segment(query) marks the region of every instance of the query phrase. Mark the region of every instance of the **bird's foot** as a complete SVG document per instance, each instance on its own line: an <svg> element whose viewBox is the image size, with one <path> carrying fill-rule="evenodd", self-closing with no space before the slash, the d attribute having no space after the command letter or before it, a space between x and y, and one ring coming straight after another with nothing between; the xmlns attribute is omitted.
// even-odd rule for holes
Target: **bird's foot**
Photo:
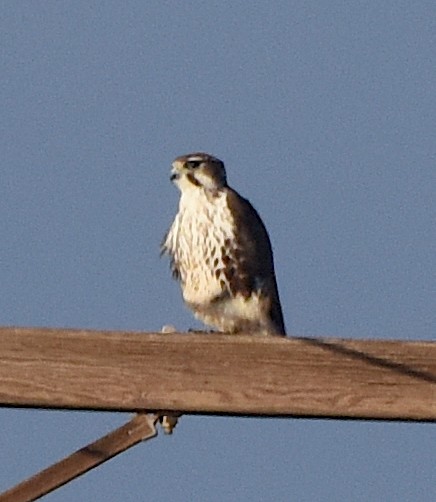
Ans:
<svg viewBox="0 0 436 502"><path fill-rule="evenodd" d="M182 415L179 413L171 413L163 412L166 414L163 414L159 413L159 421L163 430L166 435L172 435L175 428L178 423L178 418Z"/></svg>

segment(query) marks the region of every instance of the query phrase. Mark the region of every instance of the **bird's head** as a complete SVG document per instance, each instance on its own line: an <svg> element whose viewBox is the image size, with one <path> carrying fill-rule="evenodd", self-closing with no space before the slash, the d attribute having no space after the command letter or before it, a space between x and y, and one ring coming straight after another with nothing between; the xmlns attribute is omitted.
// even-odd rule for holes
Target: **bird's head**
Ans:
<svg viewBox="0 0 436 502"><path fill-rule="evenodd" d="M206 153L191 153L193 154L184 155L176 158L172 164L171 179L179 188L182 192L186 189L201 188L213 191L227 186L225 167L222 161Z"/></svg>

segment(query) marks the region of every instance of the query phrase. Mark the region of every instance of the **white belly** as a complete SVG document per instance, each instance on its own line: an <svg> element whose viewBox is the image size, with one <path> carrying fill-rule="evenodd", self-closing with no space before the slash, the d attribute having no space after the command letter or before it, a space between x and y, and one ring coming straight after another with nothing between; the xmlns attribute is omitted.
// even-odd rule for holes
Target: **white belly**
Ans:
<svg viewBox="0 0 436 502"><path fill-rule="evenodd" d="M225 191L221 193L211 201L201 190L193 190L181 195L179 211L167 237L166 246L172 255L180 273L183 297L186 302L192 304L206 304L227 290L228 284L219 270L223 268L222 257L225 252L226 240L234 241L234 231L233 218L227 206Z"/></svg>

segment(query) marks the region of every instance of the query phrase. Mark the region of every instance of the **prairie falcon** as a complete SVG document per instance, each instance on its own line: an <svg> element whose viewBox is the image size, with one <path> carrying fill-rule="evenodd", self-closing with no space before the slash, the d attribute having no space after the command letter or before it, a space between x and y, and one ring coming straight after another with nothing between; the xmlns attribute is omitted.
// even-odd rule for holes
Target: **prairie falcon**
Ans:
<svg viewBox="0 0 436 502"><path fill-rule="evenodd" d="M228 186L225 168L222 161L206 153L194 153L176 158L172 164L171 179L181 191L179 210L162 243L162 252L170 256L173 276L180 281L184 301L198 319L220 331L233 333L245 331L282 336L286 335L274 270L272 249L267 231L259 215L249 202Z"/></svg>

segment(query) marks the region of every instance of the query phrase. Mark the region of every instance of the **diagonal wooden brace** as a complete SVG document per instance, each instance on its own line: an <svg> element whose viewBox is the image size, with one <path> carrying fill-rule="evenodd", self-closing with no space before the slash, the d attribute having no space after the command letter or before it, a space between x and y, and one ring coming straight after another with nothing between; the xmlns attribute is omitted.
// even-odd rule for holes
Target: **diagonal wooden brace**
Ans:
<svg viewBox="0 0 436 502"><path fill-rule="evenodd" d="M8 490L0 495L0 502L28 502L33 501L51 492L88 471L96 467L140 442L150 439L158 435L155 426L158 416L144 413L139 413L130 421L94 442L89 444L67 457Z"/></svg>

